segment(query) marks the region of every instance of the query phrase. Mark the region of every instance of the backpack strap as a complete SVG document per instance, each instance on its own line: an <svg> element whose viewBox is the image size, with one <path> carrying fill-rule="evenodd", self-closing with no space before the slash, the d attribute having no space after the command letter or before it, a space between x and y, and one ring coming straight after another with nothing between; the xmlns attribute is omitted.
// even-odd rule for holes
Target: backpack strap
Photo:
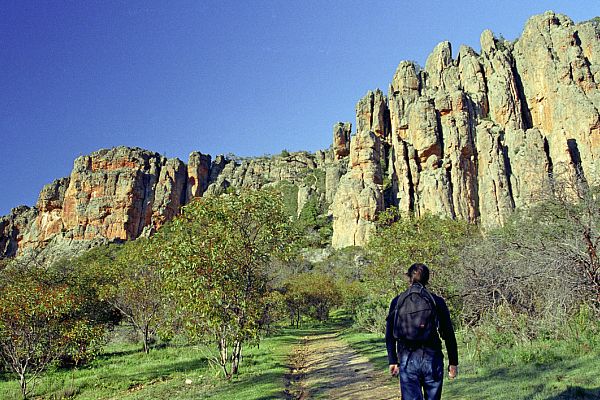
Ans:
<svg viewBox="0 0 600 400"><path fill-rule="evenodd" d="M425 292L429 298L432 302L436 311L436 315L438 310L437 306L437 303L435 299L429 290L428 291L425 287L421 286L421 292Z"/></svg>
<svg viewBox="0 0 600 400"><path fill-rule="evenodd" d="M437 306L437 303L435 299L431 293L424 287L422 287L422 291L426 293L431 300L433 304L435 312L436 330L439 333L440 320L439 315L439 310Z"/></svg>
<svg viewBox="0 0 600 400"><path fill-rule="evenodd" d="M397 300L395 307L395 312L397 313L400 307L404 302L410 293L410 292L411 291L407 290L398 295Z"/></svg>

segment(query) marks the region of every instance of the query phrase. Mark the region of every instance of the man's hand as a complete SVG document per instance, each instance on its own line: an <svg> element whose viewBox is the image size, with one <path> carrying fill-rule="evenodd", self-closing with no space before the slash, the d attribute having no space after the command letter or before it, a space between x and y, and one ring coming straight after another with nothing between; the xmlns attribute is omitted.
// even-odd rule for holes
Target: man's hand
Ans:
<svg viewBox="0 0 600 400"><path fill-rule="evenodd" d="M391 375L395 377L398 376L399 372L399 366L396 364L392 364L390 365L389 366L389 371Z"/></svg>
<svg viewBox="0 0 600 400"><path fill-rule="evenodd" d="M458 367L455 365L449 365L448 370L448 375L450 379L455 379L458 374Z"/></svg>

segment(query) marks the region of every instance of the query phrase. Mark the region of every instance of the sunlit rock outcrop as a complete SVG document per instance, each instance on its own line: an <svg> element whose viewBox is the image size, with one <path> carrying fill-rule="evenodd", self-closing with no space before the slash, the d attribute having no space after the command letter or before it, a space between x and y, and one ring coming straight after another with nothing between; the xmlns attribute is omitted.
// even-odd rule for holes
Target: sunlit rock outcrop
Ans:
<svg viewBox="0 0 600 400"><path fill-rule="evenodd" d="M481 52L463 45L456 52L448 41L437 45L422 68L412 62L401 61L393 76L386 96L380 89L370 91L357 102L355 132L349 122L334 124L331 149L314 153L300 152L244 159L191 152L187 165L177 159L166 159L157 153L122 147L100 151L76 159L71 175L45 186L35 207L19 207L0 219L0 257L12 256L28 248L84 248L100 242L131 239L151 233L180 212L181 206L197 197L222 194L228 190L272 186L282 189L291 216L299 216L305 204L319 204L333 220L333 247L360 246L366 244L373 233L378 213L391 205L416 215L432 213L476 223L484 229L501 225L516 208L527 207L543 193L554 190L559 179L584 185L600 185L600 28L597 20L576 24L565 16L549 12L529 18L519 39L512 42L496 37L488 29L480 35Z"/></svg>

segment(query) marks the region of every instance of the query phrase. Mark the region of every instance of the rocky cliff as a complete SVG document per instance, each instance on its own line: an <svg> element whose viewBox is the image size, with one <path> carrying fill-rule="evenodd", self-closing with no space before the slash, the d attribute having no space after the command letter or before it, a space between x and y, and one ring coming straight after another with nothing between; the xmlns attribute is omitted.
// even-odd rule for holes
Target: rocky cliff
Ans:
<svg viewBox="0 0 600 400"><path fill-rule="evenodd" d="M381 208L382 194L388 203L418 215L429 212L479 223L484 227L500 225L515 208L529 205L541 191L551 190L557 180L577 181L584 185L600 185L600 63L600 30L597 21L575 24L566 16L547 12L528 21L520 38L513 42L495 38L489 30L481 33L481 53L463 45L454 56L450 42L442 42L433 50L423 69L411 62L400 62L385 98L381 92L370 93L357 104L357 133L352 142L350 154L364 152L363 137L371 136L373 144L379 137L382 147L379 157L371 150L374 165L384 156L388 184L382 185L376 174L360 175L360 168L351 161L352 169L341 179L339 191L353 195L336 195L332 207L335 220L333 246L364 245L373 226L374 213Z"/></svg>
<svg viewBox="0 0 600 400"><path fill-rule="evenodd" d="M322 202L327 198L324 167L334 157L331 151L314 154L300 152L270 158L266 157L241 160L219 156L212 161L210 156L197 152L191 153L187 164L175 158L168 159L156 153L136 148L118 147L111 149L104 149L76 159L70 176L54 181L43 188L34 207L17 207L8 215L0 218L0 257L10 257L32 249L44 249L44 259L55 259L61 255L80 251L102 243L127 240L150 234L180 212L180 208L194 198L209 194L219 194L231 188L257 188L268 185L283 186L294 207L292 213L297 215L312 195Z"/></svg>
<svg viewBox="0 0 600 400"><path fill-rule="evenodd" d="M0 219L0 257L11 256L30 248L54 249L54 253L87 248L101 242L132 239L155 230L179 212L180 207L195 197L221 193L229 188L255 188L279 185L284 191L291 214L299 214L309 199L317 200L333 219L333 247L364 245L373 231L377 213L391 205L418 215L429 212L480 224L483 228L501 225L513 209L529 205L541 191L552 190L557 180L564 179L587 185L600 185L600 28L597 21L574 24L568 17L550 12L529 19L520 38L513 42L496 38L489 30L481 33L481 53L462 45L455 55L448 41L436 46L423 68L406 61L399 64L386 95L380 90L370 92L356 104L356 132L348 122L334 124L332 149L311 154L304 152L241 160L192 152L187 163L144 150L120 147L77 158L70 176L44 186L35 207L19 207Z"/></svg>

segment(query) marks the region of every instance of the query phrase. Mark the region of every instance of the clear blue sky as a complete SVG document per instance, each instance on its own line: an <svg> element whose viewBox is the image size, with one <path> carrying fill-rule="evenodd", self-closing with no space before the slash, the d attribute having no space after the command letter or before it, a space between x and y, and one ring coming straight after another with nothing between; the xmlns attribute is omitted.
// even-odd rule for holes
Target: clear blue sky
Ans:
<svg viewBox="0 0 600 400"><path fill-rule="evenodd" d="M0 0L0 216L19 204L34 205L42 185L69 174L75 157L100 149L119 145L138 146L186 161L190 152L195 150L214 155L231 152L244 156L275 154L283 149L313 151L330 146L332 125L337 121L354 121L354 105L368 90L380 87L385 91L399 62L408 58L423 64L429 52L439 41L450 40L455 48L466 43L479 51L479 35L486 27L510 40L519 36L527 17L550 9L567 14L577 22L600 15L600 0L530 1L505 0L423 1L221 1L50 1Z"/></svg>

